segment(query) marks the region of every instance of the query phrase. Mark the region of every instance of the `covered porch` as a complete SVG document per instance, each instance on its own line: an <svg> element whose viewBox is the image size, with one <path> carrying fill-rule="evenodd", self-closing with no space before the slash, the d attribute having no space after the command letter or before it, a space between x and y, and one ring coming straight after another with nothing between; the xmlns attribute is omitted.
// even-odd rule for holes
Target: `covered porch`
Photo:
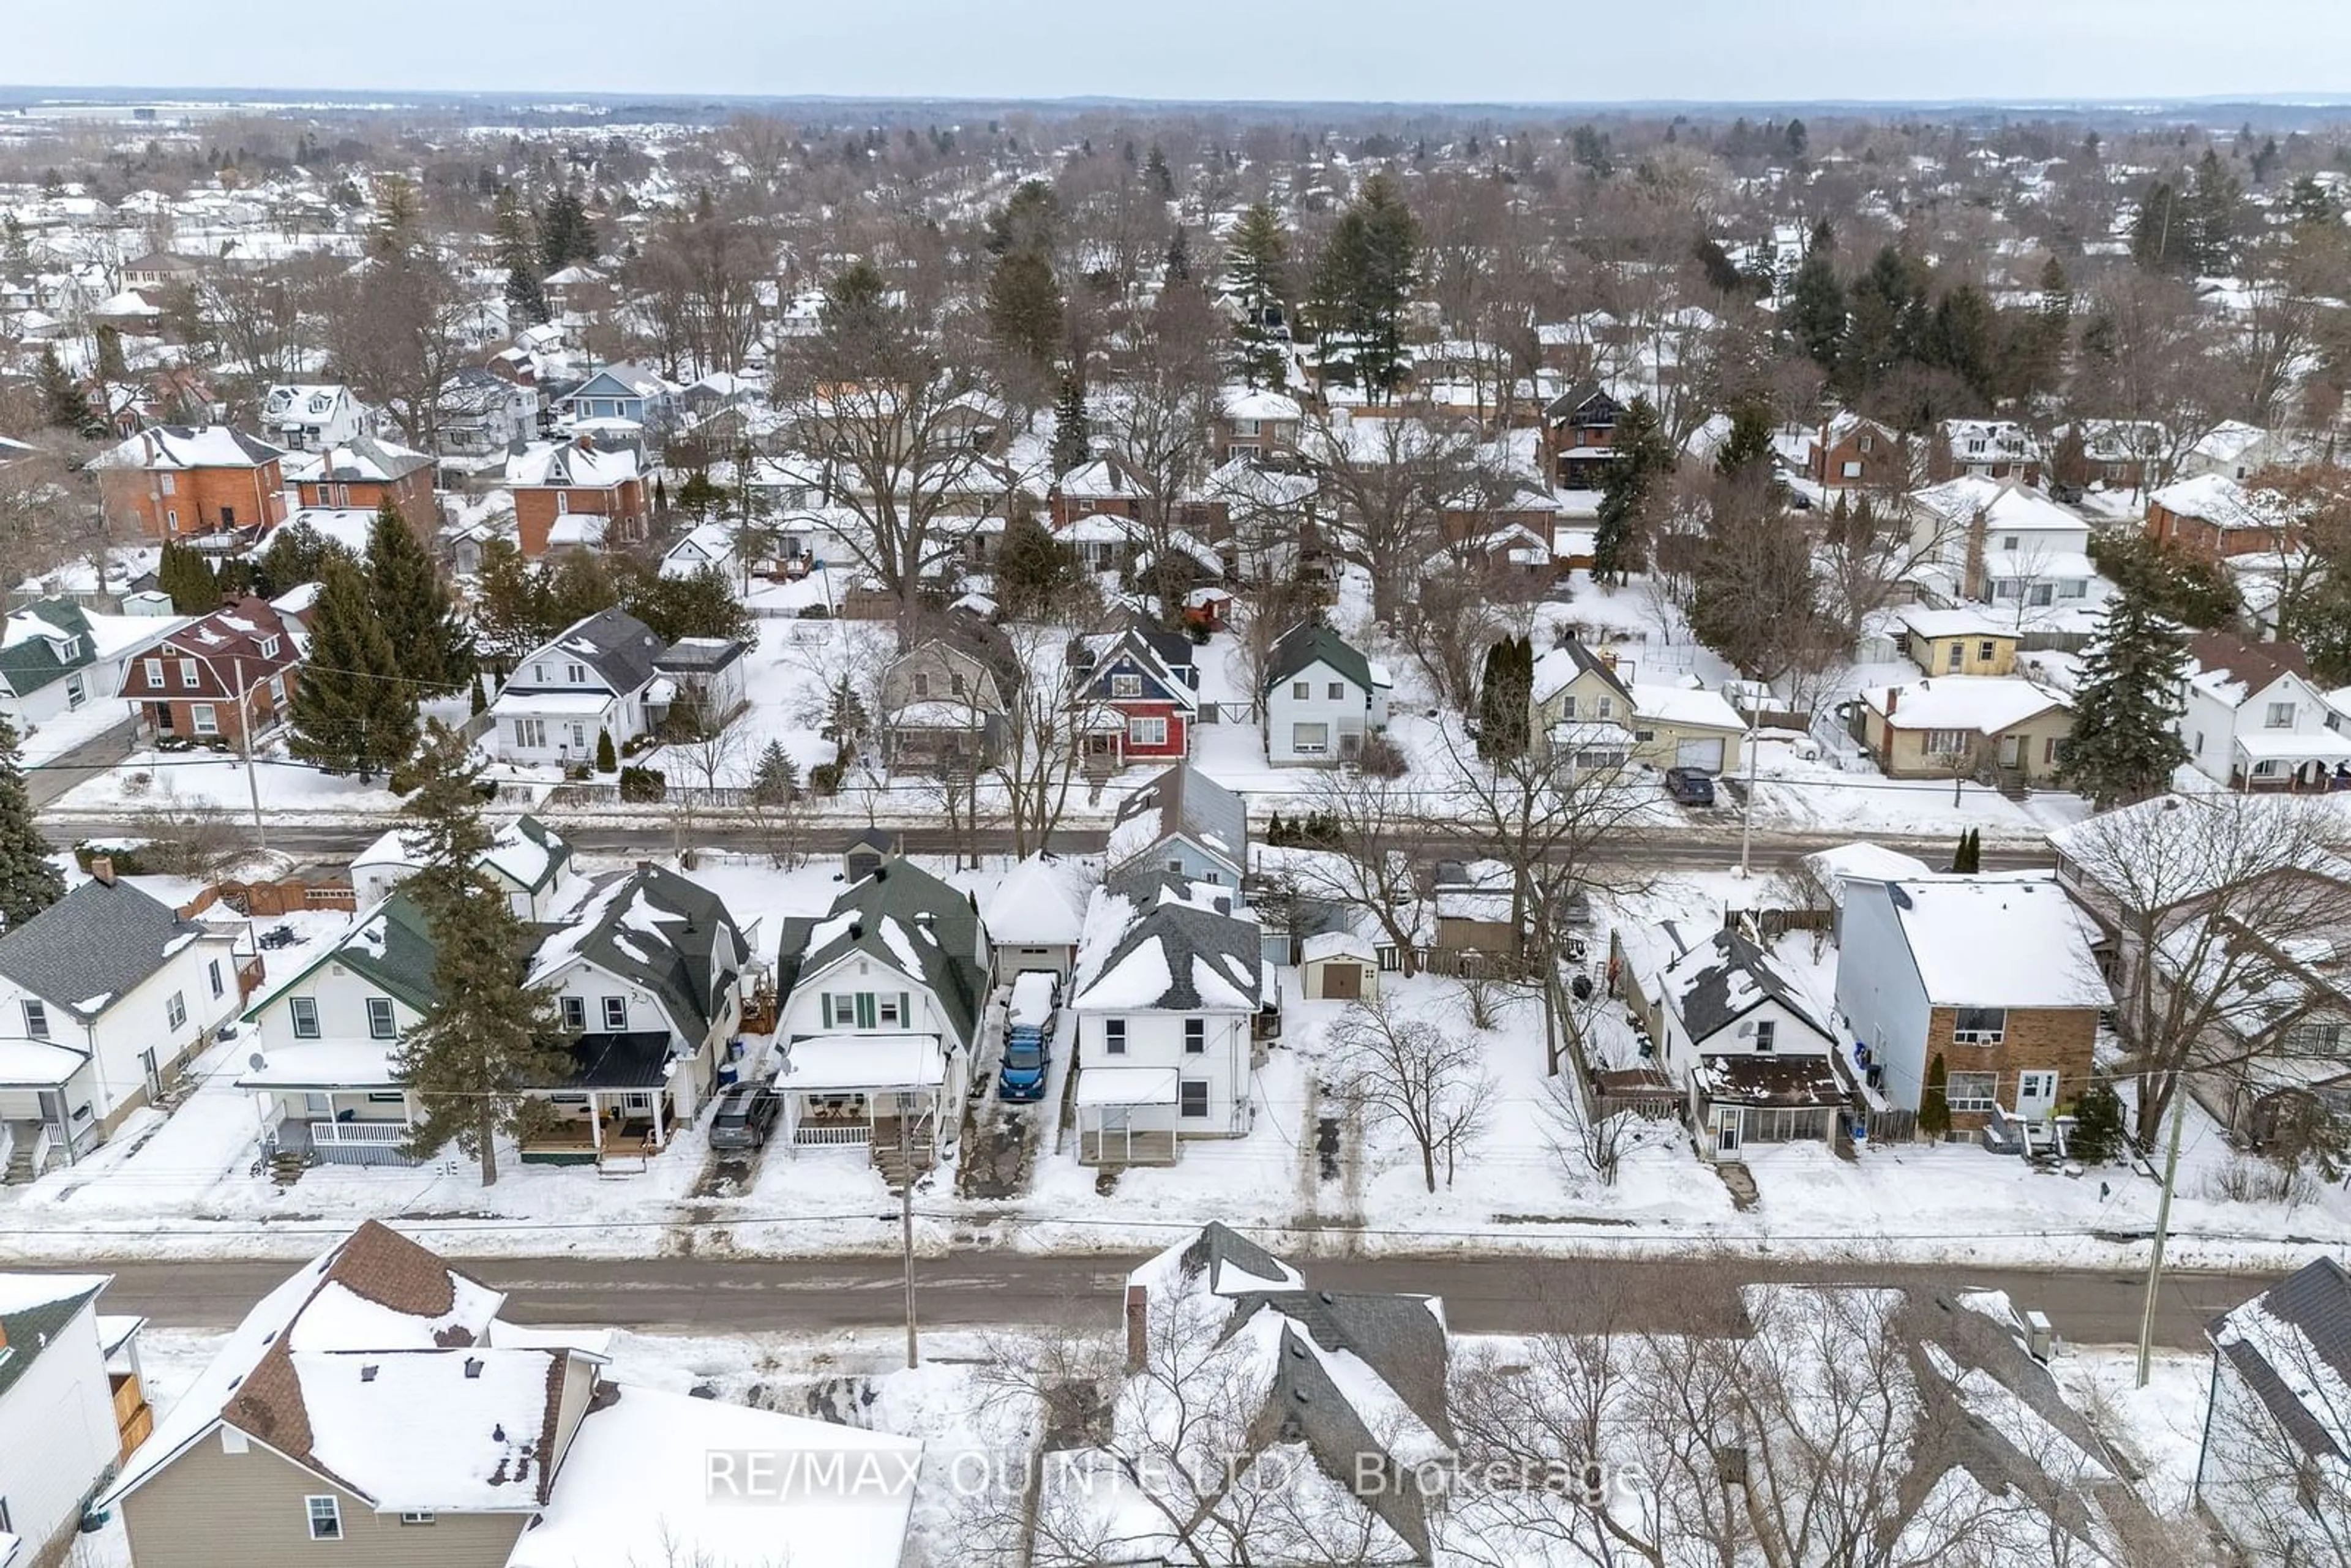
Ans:
<svg viewBox="0 0 2351 1568"><path fill-rule="evenodd" d="M2241 791L2308 793L2351 789L2351 737L2331 731L2303 733L2281 730L2237 736L2232 745L2231 787Z"/></svg>
<svg viewBox="0 0 2351 1568"><path fill-rule="evenodd" d="M1178 1071L1172 1068L1095 1066L1082 1069L1077 1076L1076 1101L1079 1164L1090 1166L1171 1166L1177 1162Z"/></svg>
<svg viewBox="0 0 2351 1568"><path fill-rule="evenodd" d="M1693 1075L1692 1092L1697 1103L1699 1155L1709 1161L1738 1161L1748 1145L1812 1142L1833 1145L1847 1095L1830 1059L1823 1055L1705 1057Z"/></svg>
<svg viewBox="0 0 2351 1568"><path fill-rule="evenodd" d="M267 1056L256 1051L234 1083L256 1093L263 1159L310 1165L412 1166L422 1162L403 1150L413 1126L414 1107L393 1074L390 1049L381 1041L309 1041L281 1047Z"/></svg>
<svg viewBox="0 0 2351 1568"><path fill-rule="evenodd" d="M0 1182L30 1181L59 1165L73 1163L101 1142L98 1116L89 1111L97 1098L89 1052L47 1040L0 1040Z"/></svg>
<svg viewBox="0 0 2351 1568"><path fill-rule="evenodd" d="M544 1111L519 1145L524 1164L606 1166L616 1160L645 1160L664 1149L678 1118L669 1095L674 1067L670 1036L662 1030L583 1034L569 1047L575 1069L562 1082L538 1095Z"/></svg>
<svg viewBox="0 0 2351 1568"><path fill-rule="evenodd" d="M940 1145L943 1114L951 1105L946 1054L936 1036L834 1034L790 1040L773 1086L781 1099L784 1142L794 1150L825 1147L894 1150L903 1140L919 1159L935 1159Z"/></svg>

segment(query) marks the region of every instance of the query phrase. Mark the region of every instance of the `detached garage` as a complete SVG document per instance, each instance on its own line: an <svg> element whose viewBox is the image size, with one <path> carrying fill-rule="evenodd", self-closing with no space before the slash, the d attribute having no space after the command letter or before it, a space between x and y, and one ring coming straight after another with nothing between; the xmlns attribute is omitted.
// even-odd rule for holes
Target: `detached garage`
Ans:
<svg viewBox="0 0 2351 1568"><path fill-rule="evenodd" d="M1741 763L1740 747L1748 727L1744 717L1718 692L1691 687L1636 685L1631 688L1640 758L1656 765L1698 769L1715 776L1737 771Z"/></svg>
<svg viewBox="0 0 2351 1568"><path fill-rule="evenodd" d="M1352 932L1330 932L1310 936L1302 945L1301 964L1302 993L1305 998L1348 1001L1374 999L1378 990L1378 964L1372 942Z"/></svg>

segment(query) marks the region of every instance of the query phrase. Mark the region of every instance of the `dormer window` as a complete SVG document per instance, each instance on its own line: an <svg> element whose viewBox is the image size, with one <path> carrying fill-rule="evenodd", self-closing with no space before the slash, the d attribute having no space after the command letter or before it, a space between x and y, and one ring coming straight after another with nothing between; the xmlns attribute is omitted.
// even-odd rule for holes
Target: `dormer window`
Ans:
<svg viewBox="0 0 2351 1568"><path fill-rule="evenodd" d="M273 658L277 657L281 644L280 639L275 635L265 638L259 644L260 653L264 658Z"/></svg>

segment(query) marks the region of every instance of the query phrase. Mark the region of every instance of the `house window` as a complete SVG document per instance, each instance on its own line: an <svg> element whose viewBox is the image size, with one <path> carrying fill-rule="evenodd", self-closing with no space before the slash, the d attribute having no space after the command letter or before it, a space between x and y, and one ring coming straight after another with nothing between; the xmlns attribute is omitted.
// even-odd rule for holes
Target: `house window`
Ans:
<svg viewBox="0 0 2351 1568"><path fill-rule="evenodd" d="M513 721L514 743L517 749L544 749L547 746L547 732L545 721L538 718L517 718Z"/></svg>
<svg viewBox="0 0 2351 1568"><path fill-rule="evenodd" d="M161 658L147 658L143 662L146 685L151 688L160 688L165 685L165 678L163 662Z"/></svg>
<svg viewBox="0 0 2351 1568"><path fill-rule="evenodd" d="M2002 536L2001 543L2001 549L2005 552L2016 552L2019 549L2019 540L2018 536Z"/></svg>
<svg viewBox="0 0 2351 1568"><path fill-rule="evenodd" d="M175 495L176 489L175 476L167 473L161 476L161 493L166 496Z"/></svg>
<svg viewBox="0 0 2351 1568"><path fill-rule="evenodd" d="M1949 1109L1955 1113L1980 1113L1992 1110L1995 1106L1998 1073L1991 1071L1957 1071L1947 1075L1946 1098Z"/></svg>
<svg viewBox="0 0 2351 1568"><path fill-rule="evenodd" d="M2346 1043L2351 1043L2351 1033L2340 1020L2306 1020L2288 1028L2281 1038L2280 1053L2289 1057L2339 1057L2345 1055Z"/></svg>
<svg viewBox="0 0 2351 1568"><path fill-rule="evenodd" d="M1577 696L1571 693L1564 695L1562 700L1562 718L1573 721L1577 716Z"/></svg>
<svg viewBox="0 0 2351 1568"><path fill-rule="evenodd" d="M185 1024L187 1014L183 992L175 991L167 998L166 1004L167 1027L175 1030Z"/></svg>
<svg viewBox="0 0 2351 1568"><path fill-rule="evenodd" d="M182 658L179 663L181 685L184 688L195 688L199 684L199 663L192 658Z"/></svg>
<svg viewBox="0 0 2351 1568"><path fill-rule="evenodd" d="M1324 723L1299 723L1293 725L1292 751L1301 755L1320 755L1328 751L1328 725Z"/></svg>
<svg viewBox="0 0 2351 1568"><path fill-rule="evenodd" d="M1869 434L1861 434L1857 440L1857 446L1859 451L1865 455L1872 454L1874 447L1874 436Z"/></svg>
<svg viewBox="0 0 2351 1568"><path fill-rule="evenodd" d="M2294 724L2295 705L2291 702L2273 702L2266 706L2264 727L2270 729L2291 729Z"/></svg>
<svg viewBox="0 0 2351 1568"><path fill-rule="evenodd" d="M389 1040L396 1038L396 1027L393 1005L390 998L382 997L368 997L365 1002L370 1038L377 1040Z"/></svg>
<svg viewBox="0 0 2351 1568"><path fill-rule="evenodd" d="M1142 695L1143 684L1140 674L1118 674L1111 676L1111 694L1113 698L1130 698L1138 697Z"/></svg>
<svg viewBox="0 0 2351 1568"><path fill-rule="evenodd" d="M1970 731L1957 729L1936 729L1926 732L1924 749L1932 756L1965 756L1971 748L1971 736Z"/></svg>
<svg viewBox="0 0 2351 1568"><path fill-rule="evenodd" d="M1138 716L1128 720L1128 737L1130 744L1140 747L1164 747L1167 741L1167 720L1161 716L1145 717Z"/></svg>
<svg viewBox="0 0 2351 1568"><path fill-rule="evenodd" d="M559 491L556 497L557 508L559 515L569 515L570 508L568 492Z"/></svg>
<svg viewBox="0 0 2351 1568"><path fill-rule="evenodd" d="M584 999L576 996L566 995L559 998L559 1009L562 1026L569 1034L579 1034L586 1032L586 1016Z"/></svg>
<svg viewBox="0 0 2351 1568"><path fill-rule="evenodd" d="M191 721L193 733L200 736L215 735L219 733L215 706L211 704L194 704L190 706Z"/></svg>
<svg viewBox="0 0 2351 1568"><path fill-rule="evenodd" d="M1292 682L1291 694L1293 699L1302 701L1311 699L1311 683L1304 681Z"/></svg>
<svg viewBox="0 0 2351 1568"><path fill-rule="evenodd" d="M1184 1051L1186 1054L1196 1055L1206 1053L1206 1019L1198 1018L1188 1018L1184 1020Z"/></svg>
<svg viewBox="0 0 2351 1568"><path fill-rule="evenodd" d="M1333 702L1344 700L1345 695L1345 686L1343 682L1332 681L1326 684L1326 699Z"/></svg>
<svg viewBox="0 0 2351 1568"><path fill-rule="evenodd" d="M877 1027L895 1030L904 1028L907 1010L907 997L905 993L883 993L877 996L876 1006Z"/></svg>
<svg viewBox="0 0 2351 1568"><path fill-rule="evenodd" d="M412 1511L401 1512L399 1521L402 1526L431 1526L436 1523L436 1514L431 1511Z"/></svg>
<svg viewBox="0 0 2351 1568"><path fill-rule="evenodd" d="M26 1032L29 1038L47 1039L49 1035L49 1025L45 1003L28 998L22 1004Z"/></svg>
<svg viewBox="0 0 2351 1568"><path fill-rule="evenodd" d="M1858 461L1846 461L1842 465L1842 476L1850 479L1857 479L1863 476L1863 464Z"/></svg>
<svg viewBox="0 0 2351 1568"><path fill-rule="evenodd" d="M918 671L912 674L912 687L915 698L925 698L928 696L930 685L928 673Z"/></svg>
<svg viewBox="0 0 2351 1568"><path fill-rule="evenodd" d="M308 996L297 996L289 999L289 1012L292 1032L296 1039L316 1040L321 1037L317 1001L315 998Z"/></svg>
<svg viewBox="0 0 2351 1568"><path fill-rule="evenodd" d="M603 1028L609 1032L624 1032L628 1026L628 1010L625 997L608 996L601 998Z"/></svg>
<svg viewBox="0 0 2351 1568"><path fill-rule="evenodd" d="M578 685L586 684L586 671L584 666L579 664L568 664L565 667L565 679L568 685Z"/></svg>
<svg viewBox="0 0 2351 1568"><path fill-rule="evenodd" d="M1980 643L1978 654L1980 662L1990 664L1995 657L1995 643L1991 641L1986 640Z"/></svg>
<svg viewBox="0 0 2351 1568"><path fill-rule="evenodd" d="M273 708L282 707L286 700L286 690L284 677L280 675L272 675L267 684L267 689Z"/></svg>
<svg viewBox="0 0 2351 1568"><path fill-rule="evenodd" d="M2084 579L2064 580L2058 586L2058 597L2064 599L2085 599L2088 591L2088 580Z"/></svg>
<svg viewBox="0 0 2351 1568"><path fill-rule="evenodd" d="M1955 1009L1953 1042L1966 1044L1997 1044L2004 1040L2005 1012L2003 1009L1961 1007Z"/></svg>
<svg viewBox="0 0 2351 1568"><path fill-rule="evenodd" d="M220 998L225 993L225 983L221 963L218 959L213 959L208 966L208 976L212 997Z"/></svg>
<svg viewBox="0 0 2351 1568"><path fill-rule="evenodd" d="M2029 604L2035 607L2044 607L2050 605L2053 599L2053 584L2040 581L2032 585L2027 597Z"/></svg>
<svg viewBox="0 0 2351 1568"><path fill-rule="evenodd" d="M1758 1021L1755 1027L1753 1050L1760 1053L1772 1052L1775 1049L1776 1038L1776 1020L1766 1019Z"/></svg>
<svg viewBox="0 0 2351 1568"><path fill-rule="evenodd" d="M967 695L966 680L962 674L951 672L949 677L950 693L952 696L961 697Z"/></svg>
<svg viewBox="0 0 2351 1568"><path fill-rule="evenodd" d="M1202 1080L1186 1080L1179 1082L1179 1117L1186 1119L1206 1119L1209 1113L1209 1082Z"/></svg>
<svg viewBox="0 0 2351 1568"><path fill-rule="evenodd" d="M1611 720L1614 716L1614 698L1609 696L1603 696L1597 699L1596 713L1597 718L1601 720Z"/></svg>
<svg viewBox="0 0 2351 1568"><path fill-rule="evenodd" d="M2070 737L2052 737L2044 738L2043 760L2045 765L2054 766L2062 764L2068 760L2072 745Z"/></svg>
<svg viewBox="0 0 2351 1568"><path fill-rule="evenodd" d="M263 640L260 644L260 654L266 658L274 658L277 656L280 646L280 639L273 635Z"/></svg>
<svg viewBox="0 0 2351 1568"><path fill-rule="evenodd" d="M338 1540L342 1538L338 1499L330 1495L305 1497L305 1503L309 1536L313 1541Z"/></svg>
<svg viewBox="0 0 2351 1568"><path fill-rule="evenodd" d="M2279 776L2281 772L2281 764L2273 758L2256 762L2252 768L2252 774L2257 777L2272 778Z"/></svg>
<svg viewBox="0 0 2351 1568"><path fill-rule="evenodd" d="M69 675L66 685L67 700L68 710L78 710L87 701L87 692L84 677L78 673Z"/></svg>
<svg viewBox="0 0 2351 1568"><path fill-rule="evenodd" d="M1119 1019L1105 1019L1103 1030L1104 1053L1111 1055L1123 1055L1126 1053L1127 1041L1126 1021Z"/></svg>

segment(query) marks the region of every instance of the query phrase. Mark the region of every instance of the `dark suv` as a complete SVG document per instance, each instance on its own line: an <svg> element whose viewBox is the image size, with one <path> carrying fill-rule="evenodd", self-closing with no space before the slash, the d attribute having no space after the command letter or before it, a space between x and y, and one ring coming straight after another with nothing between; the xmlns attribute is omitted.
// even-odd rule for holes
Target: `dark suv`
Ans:
<svg viewBox="0 0 2351 1568"><path fill-rule="evenodd" d="M1666 770L1664 786L1674 800L1687 806L1711 807L1716 803L1713 778L1705 772L1695 768L1674 768Z"/></svg>
<svg viewBox="0 0 2351 1568"><path fill-rule="evenodd" d="M763 1146L780 1114L780 1100L774 1091L763 1085L738 1085L726 1091L716 1104L708 1140L713 1150L753 1150Z"/></svg>

